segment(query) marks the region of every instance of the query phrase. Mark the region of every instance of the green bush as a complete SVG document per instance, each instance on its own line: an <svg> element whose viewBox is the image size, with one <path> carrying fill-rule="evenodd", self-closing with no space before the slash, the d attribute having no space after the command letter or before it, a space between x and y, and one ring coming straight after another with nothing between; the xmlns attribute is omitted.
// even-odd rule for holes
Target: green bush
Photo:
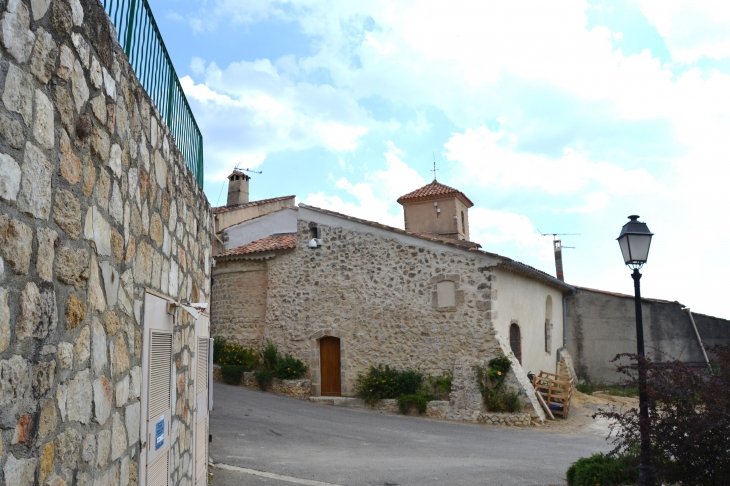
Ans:
<svg viewBox="0 0 730 486"><path fill-rule="evenodd" d="M387 365L381 365L376 366L371 366L367 374L359 374L356 383L357 396L363 398L367 404L372 404L381 399L395 398L398 396L397 391L397 380L399 372L395 369L391 368Z"/></svg>
<svg viewBox="0 0 730 486"><path fill-rule="evenodd" d="M262 360L263 368L267 370L276 370L279 359L278 350L278 346L274 343L268 340L267 340L265 345L262 349L260 353Z"/></svg>
<svg viewBox="0 0 730 486"><path fill-rule="evenodd" d="M614 456L604 455L599 453L589 457L580 459L571 465L566 473L568 486L608 486L634 484L638 481L638 457L631 455L618 455Z"/></svg>
<svg viewBox="0 0 730 486"><path fill-rule="evenodd" d="M265 391L269 389L273 381L276 376L276 371L272 370L262 369L254 372L254 377L261 390Z"/></svg>
<svg viewBox="0 0 730 486"><path fill-rule="evenodd" d="M430 388L429 393L439 399L448 399L452 384L453 378L451 374L447 372L443 372L441 376L436 377L430 376L427 379Z"/></svg>
<svg viewBox="0 0 730 486"><path fill-rule="evenodd" d="M506 356L502 355L489 361L488 366L486 370L479 365L475 365L478 385L483 398L484 405L488 411L496 412L505 411L513 413L521 410L520 394L517 392L508 392L504 390L505 382L507 374L511 368L511 362Z"/></svg>
<svg viewBox="0 0 730 486"><path fill-rule="evenodd" d="M308 368L301 360L294 358L291 354L287 354L282 358L277 356L276 377L280 379L293 379L298 378L304 375Z"/></svg>
<svg viewBox="0 0 730 486"><path fill-rule="evenodd" d="M243 375L244 371L246 371L244 366L236 365L222 365L221 368L222 380L226 383L232 385L240 385Z"/></svg>
<svg viewBox="0 0 730 486"><path fill-rule="evenodd" d="M242 366L247 371L254 369L258 363L258 354L256 350L250 348L246 348L237 343L231 343L220 337L214 338L214 363L224 365Z"/></svg>
<svg viewBox="0 0 730 486"><path fill-rule="evenodd" d="M397 372L396 383L396 396L407 395L413 395L419 392L422 386L423 380L423 374L417 371L410 369Z"/></svg>
<svg viewBox="0 0 730 486"><path fill-rule="evenodd" d="M408 412L409 407L414 406L418 409L419 414L423 414L427 410L428 399L423 395L419 393L414 394L402 395L397 398L398 405L400 413L405 414Z"/></svg>

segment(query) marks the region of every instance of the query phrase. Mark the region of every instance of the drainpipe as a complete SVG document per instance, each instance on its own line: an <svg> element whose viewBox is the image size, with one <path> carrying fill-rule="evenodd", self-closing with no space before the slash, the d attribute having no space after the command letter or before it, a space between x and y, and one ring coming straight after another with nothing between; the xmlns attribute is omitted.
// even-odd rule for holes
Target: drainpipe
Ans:
<svg viewBox="0 0 730 486"><path fill-rule="evenodd" d="M711 366L705 348L703 344L694 319L692 314L690 308L686 307L683 310L687 311L689 315L692 324L699 344L704 356L704 357L709 369Z"/></svg>
<svg viewBox="0 0 730 486"><path fill-rule="evenodd" d="M567 310L566 312L567 304L567 299L572 297L576 294L576 290L574 289L568 294L563 294L563 304L562 308L563 312L563 345L557 349L556 356L556 375L559 370L559 364L562 351L567 347L566 324L567 317L566 319Z"/></svg>

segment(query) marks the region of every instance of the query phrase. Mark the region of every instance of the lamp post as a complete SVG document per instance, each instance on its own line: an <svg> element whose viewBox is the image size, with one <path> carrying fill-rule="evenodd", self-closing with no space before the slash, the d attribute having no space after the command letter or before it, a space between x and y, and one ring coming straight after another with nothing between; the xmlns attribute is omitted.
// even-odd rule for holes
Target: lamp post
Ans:
<svg viewBox="0 0 730 486"><path fill-rule="evenodd" d="M639 270L647 260L651 241L653 235L646 224L638 221L639 215L633 215L628 217L630 221L623 226L618 240L623 256L626 265L633 270L632 277L634 281L637 343L639 386L639 395L640 403L639 407L640 455L639 476L638 485L643 486L654 485L651 464L651 457L648 408L645 353L644 348L643 324L641 304L640 283L641 274Z"/></svg>

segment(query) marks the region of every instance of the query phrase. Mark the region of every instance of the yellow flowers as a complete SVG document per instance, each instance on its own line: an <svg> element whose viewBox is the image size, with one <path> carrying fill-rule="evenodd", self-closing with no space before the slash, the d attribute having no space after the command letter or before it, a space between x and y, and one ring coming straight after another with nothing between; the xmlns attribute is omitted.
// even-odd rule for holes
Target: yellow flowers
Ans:
<svg viewBox="0 0 730 486"><path fill-rule="evenodd" d="M503 374L501 373L503 372L499 371L496 373L501 376Z"/></svg>

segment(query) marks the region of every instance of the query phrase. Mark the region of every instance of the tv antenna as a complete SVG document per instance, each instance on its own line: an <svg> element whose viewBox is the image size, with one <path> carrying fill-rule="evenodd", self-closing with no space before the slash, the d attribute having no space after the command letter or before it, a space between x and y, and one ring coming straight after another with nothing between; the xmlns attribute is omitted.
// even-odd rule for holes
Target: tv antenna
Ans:
<svg viewBox="0 0 730 486"><path fill-rule="evenodd" d="M556 276L560 281L564 281L564 277L562 259L562 249L565 248L573 249L577 247L562 246L562 241L556 237L559 236L568 236L579 235L581 234L569 233L542 233L538 228L538 232L543 236L553 236L553 242L555 259L556 271Z"/></svg>
<svg viewBox="0 0 730 486"><path fill-rule="evenodd" d="M436 172L440 170L436 168L435 155L435 153L432 152L433 156L433 169L431 170L434 174L434 182L437 178L436 177Z"/></svg>
<svg viewBox="0 0 730 486"><path fill-rule="evenodd" d="M243 168L239 166L241 166L243 162L239 162L234 168L234 170L258 174L262 174L264 172L260 171L256 171L248 168ZM222 194L222 192L225 186L225 183L223 183L217 199L216 205L218 205L220 201L220 198Z"/></svg>
<svg viewBox="0 0 730 486"><path fill-rule="evenodd" d="M262 174L264 172L260 171L256 171L248 168L244 168L240 167L242 165L242 161L241 163L237 164L234 169L236 170L258 174Z"/></svg>

